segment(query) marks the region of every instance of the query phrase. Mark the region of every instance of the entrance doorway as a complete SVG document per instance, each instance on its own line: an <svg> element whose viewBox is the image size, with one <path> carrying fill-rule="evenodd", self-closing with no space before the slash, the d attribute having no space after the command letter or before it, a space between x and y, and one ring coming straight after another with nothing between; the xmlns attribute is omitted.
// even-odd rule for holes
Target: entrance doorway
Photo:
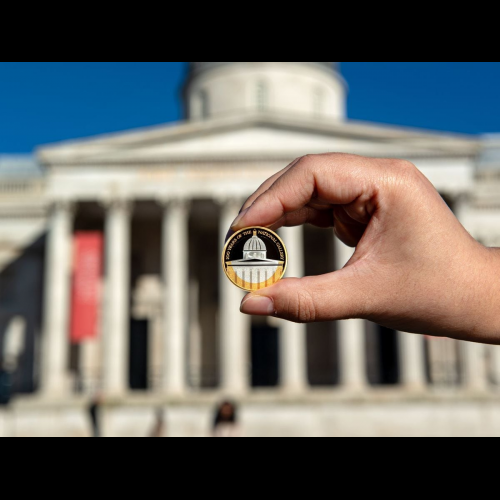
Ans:
<svg viewBox="0 0 500 500"><path fill-rule="evenodd" d="M132 319L130 327L130 342L129 365L129 385L131 390L147 390L148 388L148 320L142 320Z"/></svg>
<svg viewBox="0 0 500 500"><path fill-rule="evenodd" d="M371 385L391 385L398 384L400 379L399 346L398 335L396 331L379 325L367 322L367 351L368 379Z"/></svg>
<svg viewBox="0 0 500 500"><path fill-rule="evenodd" d="M252 324L251 335L251 349L252 371L251 381L253 387L274 387L278 385L279 377L279 349L278 328L273 327L266 324L258 323Z"/></svg>

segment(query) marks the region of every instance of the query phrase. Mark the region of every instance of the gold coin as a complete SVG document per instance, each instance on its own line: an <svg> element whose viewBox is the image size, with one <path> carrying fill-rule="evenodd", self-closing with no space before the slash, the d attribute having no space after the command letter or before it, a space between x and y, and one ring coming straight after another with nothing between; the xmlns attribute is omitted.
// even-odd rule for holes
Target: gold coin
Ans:
<svg viewBox="0 0 500 500"><path fill-rule="evenodd" d="M222 264L225 274L233 284L246 291L255 291L272 285L280 280L285 274L287 263L287 253L284 243L276 233L266 228L260 227L250 227L241 230L232 235L225 244L222 256Z"/></svg>

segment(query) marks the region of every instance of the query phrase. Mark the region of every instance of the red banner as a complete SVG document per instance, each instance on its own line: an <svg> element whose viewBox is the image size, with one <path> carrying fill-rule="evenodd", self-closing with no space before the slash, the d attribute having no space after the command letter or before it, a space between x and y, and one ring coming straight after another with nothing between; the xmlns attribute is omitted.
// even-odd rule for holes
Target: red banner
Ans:
<svg viewBox="0 0 500 500"><path fill-rule="evenodd" d="M101 232L87 231L83 232L76 232L74 238L74 251L73 274L71 301L71 318L70 339L73 344L77 344L87 339L95 338L97 334L101 300L101 283L103 268L103 237Z"/></svg>

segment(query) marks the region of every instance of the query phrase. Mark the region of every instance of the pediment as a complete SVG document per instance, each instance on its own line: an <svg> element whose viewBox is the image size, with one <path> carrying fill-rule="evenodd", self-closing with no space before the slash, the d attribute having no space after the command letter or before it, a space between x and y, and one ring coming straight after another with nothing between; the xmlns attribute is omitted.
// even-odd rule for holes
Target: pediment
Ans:
<svg viewBox="0 0 500 500"><path fill-rule="evenodd" d="M291 117L260 117L235 118L205 122L177 124L123 133L43 147L39 151L39 157L44 164L104 164L172 162L193 160L226 159L248 157L264 157L289 158L313 153L334 152L346 152L371 156L397 156L401 157L457 155L474 155L479 143L472 137L412 130L353 122L326 122L298 119Z"/></svg>

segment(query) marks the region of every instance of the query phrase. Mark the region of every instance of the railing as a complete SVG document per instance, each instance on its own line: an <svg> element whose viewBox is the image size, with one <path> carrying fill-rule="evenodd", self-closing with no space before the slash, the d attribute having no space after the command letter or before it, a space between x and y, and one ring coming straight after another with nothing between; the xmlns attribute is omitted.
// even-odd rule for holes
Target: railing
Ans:
<svg viewBox="0 0 500 500"><path fill-rule="evenodd" d="M0 181L0 197L11 196L42 194L44 190L45 186L45 182L42 180L35 180L15 179L10 180L6 180Z"/></svg>

